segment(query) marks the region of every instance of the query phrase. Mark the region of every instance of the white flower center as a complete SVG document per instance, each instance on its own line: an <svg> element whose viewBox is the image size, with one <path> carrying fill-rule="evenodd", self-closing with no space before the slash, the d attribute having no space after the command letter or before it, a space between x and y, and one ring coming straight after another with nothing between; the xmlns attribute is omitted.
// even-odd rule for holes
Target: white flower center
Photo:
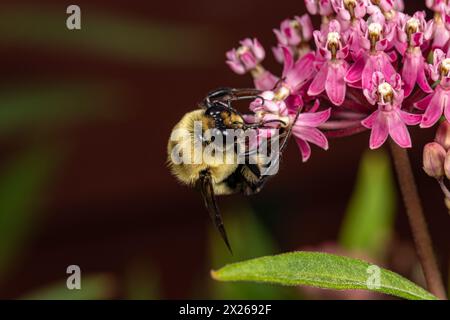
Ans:
<svg viewBox="0 0 450 320"><path fill-rule="evenodd" d="M294 29L300 29L301 26L297 20L291 20L290 22L290 26Z"/></svg>
<svg viewBox="0 0 450 320"><path fill-rule="evenodd" d="M441 64L441 70L444 75L447 76L450 74L450 58L446 58L448 59L443 60Z"/></svg>
<svg viewBox="0 0 450 320"><path fill-rule="evenodd" d="M240 46L237 50L236 52L238 56L241 56L248 52L250 49L246 46Z"/></svg>
<svg viewBox="0 0 450 320"><path fill-rule="evenodd" d="M406 26L406 31L409 33L415 33L419 31L420 29L420 21L416 18L412 18L408 20Z"/></svg>
<svg viewBox="0 0 450 320"><path fill-rule="evenodd" d="M374 36L379 37L382 31L382 25L379 23L375 23L377 22L370 24L368 29L371 36Z"/></svg>
<svg viewBox="0 0 450 320"><path fill-rule="evenodd" d="M330 44L334 44L336 45L340 43L340 34L336 32L329 32L327 38L328 43Z"/></svg>
<svg viewBox="0 0 450 320"><path fill-rule="evenodd" d="M391 99L392 97L394 92L392 87L389 83L385 82L378 86L378 92L381 98L386 101Z"/></svg>
<svg viewBox="0 0 450 320"><path fill-rule="evenodd" d="M288 96L289 98L290 93L291 93L289 89L284 85L283 85L276 91L275 95L274 100L280 101L285 100Z"/></svg>

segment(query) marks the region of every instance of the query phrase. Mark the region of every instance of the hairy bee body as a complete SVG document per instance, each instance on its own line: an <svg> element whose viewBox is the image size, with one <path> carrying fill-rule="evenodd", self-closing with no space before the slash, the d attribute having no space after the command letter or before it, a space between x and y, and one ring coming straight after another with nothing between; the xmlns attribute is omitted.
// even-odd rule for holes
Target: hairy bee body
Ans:
<svg viewBox="0 0 450 320"><path fill-rule="evenodd" d="M202 102L199 109L186 113L174 127L167 147L169 168L174 176L183 184L197 189L201 192L207 209L216 227L219 231L228 248L231 249L225 230L220 212L214 195L227 195L237 193L249 195L259 192L267 180L268 170L278 163L279 157L274 162L271 155L262 155L251 151L243 153L245 162L239 161L241 154L240 149L243 145L245 150L246 144L255 145L230 133L237 131L245 133L255 131L250 129L265 128L265 123L246 123L244 116L232 107L231 102L240 100L262 98L258 95L262 92L255 89L243 89L221 88L210 93ZM185 156L195 154L199 146L203 148L210 146L222 146L214 150L215 155L220 157L214 157L208 161L202 156L196 161L177 161ZM233 138L230 143L223 144L223 139L216 140L206 134L210 130L222 138ZM231 154L231 161L223 161L222 155L226 157ZM199 123L201 128L199 133L197 126ZM252 161L245 161L251 156ZM257 151L260 145L257 141ZM280 150L286 146L285 142Z"/></svg>
<svg viewBox="0 0 450 320"><path fill-rule="evenodd" d="M190 148L194 154L194 143L200 138L195 136L194 131L194 126L195 122L201 122L206 130L215 128L214 120L207 116L204 109L200 109L185 114L178 124L173 128L173 132L179 129L183 129L189 132L189 137L182 136L178 139L171 139L168 144L168 159L169 167L173 175L183 184L192 187L197 187L199 181L205 172L209 172L213 186L214 195L227 195L237 193L251 194L260 190L255 190L251 188L259 179L246 165L238 164L236 160L229 163L209 161L207 163L203 161L199 163L173 163L172 156L175 146L177 145L184 149ZM233 128L230 123L243 123L242 118L238 115L231 112L228 114L223 114L223 119L226 124L226 128Z"/></svg>

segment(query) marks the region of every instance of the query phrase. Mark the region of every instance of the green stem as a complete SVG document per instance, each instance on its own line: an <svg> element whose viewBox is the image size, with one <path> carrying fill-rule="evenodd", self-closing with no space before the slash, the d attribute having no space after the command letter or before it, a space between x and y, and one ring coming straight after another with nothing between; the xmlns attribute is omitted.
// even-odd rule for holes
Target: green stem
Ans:
<svg viewBox="0 0 450 320"><path fill-rule="evenodd" d="M413 174L409 157L407 151L399 146L391 140L390 144L395 167L397 172L398 179L410 225L413 236L417 254L420 261L427 284L428 290L440 299L447 299L441 275L437 264L433 249L432 242L424 215L422 206Z"/></svg>

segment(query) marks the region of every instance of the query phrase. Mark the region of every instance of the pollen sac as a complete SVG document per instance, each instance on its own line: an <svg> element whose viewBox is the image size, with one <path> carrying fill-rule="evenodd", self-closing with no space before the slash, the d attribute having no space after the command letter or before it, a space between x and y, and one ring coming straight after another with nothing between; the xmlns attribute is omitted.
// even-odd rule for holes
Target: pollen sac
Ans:
<svg viewBox="0 0 450 320"><path fill-rule="evenodd" d="M423 167L425 172L431 177L438 179L442 178L445 174L444 167L444 163L448 162L449 168L449 177L450 175L450 159L446 160L446 152L444 148L439 144L434 142L428 144L424 147L423 156Z"/></svg>

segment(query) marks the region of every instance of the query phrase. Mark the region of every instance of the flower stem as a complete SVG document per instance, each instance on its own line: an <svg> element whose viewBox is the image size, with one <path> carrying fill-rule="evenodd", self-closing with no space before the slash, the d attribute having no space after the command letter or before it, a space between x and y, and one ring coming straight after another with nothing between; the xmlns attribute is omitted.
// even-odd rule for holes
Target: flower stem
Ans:
<svg viewBox="0 0 450 320"><path fill-rule="evenodd" d="M446 185L445 186L444 180L445 179L442 178L438 179L438 182L444 195L447 199L450 199L450 189L449 191Z"/></svg>
<svg viewBox="0 0 450 320"><path fill-rule="evenodd" d="M441 276L433 250L432 243L424 215L422 206L413 174L409 157L407 151L399 146L391 140L390 144L395 167L397 172L398 179L410 225L413 236L417 254L421 264L427 284L428 290L440 299L447 299Z"/></svg>
<svg viewBox="0 0 450 320"><path fill-rule="evenodd" d="M328 121L325 123L319 126L318 128L324 130L338 130L352 128L360 126L361 120L339 120L337 121Z"/></svg>
<svg viewBox="0 0 450 320"><path fill-rule="evenodd" d="M368 129L361 125L357 126L339 130L325 131L324 133L327 138L340 138L352 136L358 134L367 130Z"/></svg>

